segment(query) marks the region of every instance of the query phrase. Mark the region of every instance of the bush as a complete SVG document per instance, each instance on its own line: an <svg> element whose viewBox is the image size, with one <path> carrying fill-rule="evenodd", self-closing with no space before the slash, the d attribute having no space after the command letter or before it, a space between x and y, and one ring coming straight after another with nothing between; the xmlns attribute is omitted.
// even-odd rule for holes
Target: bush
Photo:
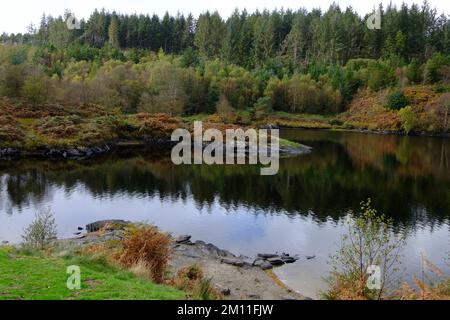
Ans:
<svg viewBox="0 0 450 320"><path fill-rule="evenodd" d="M417 122L417 118L416 115L411 106L408 106L398 111L398 116L402 124L402 126L406 134L410 134L408 133L415 128Z"/></svg>
<svg viewBox="0 0 450 320"><path fill-rule="evenodd" d="M389 66L387 62L379 61L371 62L366 70L367 84L370 89L375 92L380 90L380 89L388 87L395 84L396 80L394 69Z"/></svg>
<svg viewBox="0 0 450 320"><path fill-rule="evenodd" d="M387 108L391 110L399 110L407 106L408 104L408 100L406 96L401 92L396 92L388 96L387 101Z"/></svg>
<svg viewBox="0 0 450 320"><path fill-rule="evenodd" d="M435 53L427 62L425 66L424 75L425 81L428 83L435 83L440 81L443 80L446 67L448 67L449 62L450 63L449 59L440 53Z"/></svg>
<svg viewBox="0 0 450 320"><path fill-rule="evenodd" d="M450 277L446 275L443 271L425 257L422 251L421 256L421 276L419 277L413 274L413 279L416 287L411 287L408 283L404 283L397 294L399 299L404 300L450 300Z"/></svg>
<svg viewBox="0 0 450 320"><path fill-rule="evenodd" d="M0 70L0 90L3 95L11 97L18 97L20 96L25 79L25 71L23 65L8 65L1 69Z"/></svg>
<svg viewBox="0 0 450 320"><path fill-rule="evenodd" d="M385 218L383 214L378 214L377 211L371 208L370 199L366 202L361 204L361 212L356 216L351 216L348 224L349 230L348 234L343 235L341 241L341 247L337 253L332 257L330 262L332 269L329 279L330 287L329 291L324 294L324 297L330 299L380 299L384 297L386 291L393 283L393 273L397 272L397 267L400 262L400 252L404 246L405 242L404 236L399 236L394 233L390 227L391 221ZM368 272L370 266L376 266L380 268L380 289L369 289L367 285L369 278Z"/></svg>
<svg viewBox="0 0 450 320"><path fill-rule="evenodd" d="M41 211L36 214L35 219L24 231L22 237L24 241L24 245L30 247L34 249L45 249L48 245L57 235L55 219L53 215L50 211Z"/></svg>
<svg viewBox="0 0 450 320"><path fill-rule="evenodd" d="M122 250L119 257L119 262L127 268L133 268L138 265L143 265L148 267L151 271L151 275L153 280L158 283L163 283L165 270L168 262L170 251L170 240L168 236L162 233L154 226L144 226L129 231L122 241Z"/></svg>
<svg viewBox="0 0 450 320"><path fill-rule="evenodd" d="M49 80L46 76L42 76L38 77L32 77L27 79L24 84L22 90L22 96L35 106L41 104L47 102L50 96L51 92L51 84Z"/></svg>
<svg viewBox="0 0 450 320"><path fill-rule="evenodd" d="M419 83L423 80L422 78L423 70L422 66L418 60L416 59L412 59L406 70L406 75L410 83Z"/></svg>
<svg viewBox="0 0 450 320"><path fill-rule="evenodd" d="M200 266L194 263L193 265L183 268L178 271L177 276L173 280L173 285L177 288L181 290L186 291L190 293L194 299L207 300L212 300L219 299L220 295L212 286L212 278L205 278L202 270Z"/></svg>

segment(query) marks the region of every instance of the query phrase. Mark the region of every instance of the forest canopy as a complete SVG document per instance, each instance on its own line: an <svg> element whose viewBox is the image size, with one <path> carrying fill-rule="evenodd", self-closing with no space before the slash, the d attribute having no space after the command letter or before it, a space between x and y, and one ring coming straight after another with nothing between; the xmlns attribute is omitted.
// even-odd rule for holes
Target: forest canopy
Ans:
<svg viewBox="0 0 450 320"><path fill-rule="evenodd" d="M343 112L359 89L368 89L375 92L387 88L400 88L409 84L428 84L439 85L439 90L447 92L450 79L450 17L440 14L425 2L421 5L380 6L381 29L372 30L366 27L366 20L371 13L361 16L350 7L343 9L334 3L327 11L302 9L247 12L237 10L225 20L216 12L206 12L195 18L192 14L171 16L168 12L164 16L137 14L128 15L96 9L88 20L80 20L75 29L67 27L67 21L74 15L68 11L58 17L43 15L39 26L31 25L27 34L1 34L0 39L0 95L23 98L35 105L46 103L96 103L128 113L143 112L165 112L171 114L187 114L244 111L258 112L281 111L285 112L329 114Z"/></svg>

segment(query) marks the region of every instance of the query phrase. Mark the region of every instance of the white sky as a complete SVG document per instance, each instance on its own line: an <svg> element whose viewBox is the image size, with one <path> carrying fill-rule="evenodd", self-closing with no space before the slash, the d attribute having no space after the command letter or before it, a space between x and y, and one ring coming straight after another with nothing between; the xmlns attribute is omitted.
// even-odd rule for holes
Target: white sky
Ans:
<svg viewBox="0 0 450 320"><path fill-rule="evenodd" d="M362 15L369 12L381 2L386 6L390 1L382 0L363 0L359 1L339 0L332 1L324 0L166 0L162 1L148 0L35 0L3 0L0 6L0 33L5 32L11 33L26 32L26 27L32 22L37 26L43 13L49 14L56 16L63 14L66 9L70 9L79 18L88 18L95 8L104 8L110 11L114 10L121 13L155 13L161 16L167 11L174 15L178 12L186 14L192 12L195 16L207 10L218 10L223 17L229 16L236 7L240 9L246 8L250 12L260 9L289 8L296 9L303 7L310 9L319 7L326 10L332 2L337 2L342 8L350 5ZM437 8L439 13L450 14L450 0L428 0L431 6ZM392 2L399 5L403 2L410 4L415 3L421 4L423 0L392 0Z"/></svg>

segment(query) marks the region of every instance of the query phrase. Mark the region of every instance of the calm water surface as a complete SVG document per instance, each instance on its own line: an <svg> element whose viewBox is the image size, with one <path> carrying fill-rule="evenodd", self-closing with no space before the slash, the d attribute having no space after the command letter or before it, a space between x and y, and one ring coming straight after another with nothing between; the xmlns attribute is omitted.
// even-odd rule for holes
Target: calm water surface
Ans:
<svg viewBox="0 0 450 320"><path fill-rule="evenodd" d="M22 230L32 219L36 211L49 208L55 213L60 237L72 236L77 227L97 220L114 218L154 223L164 230L177 234L191 234L193 238L211 242L234 253L252 256L262 252L287 252L292 254L315 255L313 260L300 259L297 263L276 269L276 274L291 287L306 295L315 297L318 291L327 288L322 278L328 270L327 257L338 248L340 235L346 231L344 220L349 213L358 208L360 202L370 197L375 208L393 219L393 227L397 232L406 233L408 242L404 252L405 279L420 271L420 252L425 252L428 259L450 274L444 259L450 254L450 140L437 138L383 136L352 133L306 130L283 130L282 136L314 147L311 154L281 160L278 176L261 177L257 166L173 166L169 157L152 151L124 150L100 159L78 162L65 162L26 160L15 162L0 161L0 241L20 242Z"/></svg>

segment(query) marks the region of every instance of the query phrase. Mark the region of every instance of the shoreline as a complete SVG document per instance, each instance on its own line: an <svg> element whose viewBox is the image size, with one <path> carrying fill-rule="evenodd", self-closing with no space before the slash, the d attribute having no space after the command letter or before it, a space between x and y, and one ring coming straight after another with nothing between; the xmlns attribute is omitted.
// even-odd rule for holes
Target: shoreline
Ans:
<svg viewBox="0 0 450 320"><path fill-rule="evenodd" d="M115 149L130 147L138 147L162 150L168 150L173 147L176 143L168 139L160 139L152 140L147 138L144 140L113 140L93 145L81 146L53 147L42 147L35 150L27 150L16 147L0 146L0 160L14 160L20 158L66 159L71 160L77 160L93 158L103 155L108 154ZM266 127L283 130L312 130L356 133L405 137L425 137L449 139L450 133L437 133L421 131L407 134L401 131L362 129L350 129L338 127L322 128L324 127L286 126L275 126L268 124ZM280 146L280 153L282 156L289 155L296 155L311 152L311 147L299 144L297 147L288 145L284 146Z"/></svg>
<svg viewBox="0 0 450 320"><path fill-rule="evenodd" d="M199 240L191 241L191 236L185 235L175 237L168 233L171 240L171 255L168 266L169 275L175 275L181 269L195 265L199 265L207 278L211 278L214 288L223 295L224 300L307 300L311 299L290 288L275 275L272 269L285 263L281 261L296 262L296 257L285 254L261 254L253 258L234 254L229 251L219 248L213 244ZM66 248L81 248L113 241L120 241L124 233L124 227L130 222L115 220L105 220L86 225L85 232L74 238L60 239L56 240L57 245ZM116 226L112 229L107 229L105 233L99 231L112 224ZM272 265L267 261L273 261Z"/></svg>
<svg viewBox="0 0 450 320"><path fill-rule="evenodd" d="M382 135L386 135L404 137L417 137L446 138L450 138L450 133L434 133L422 131L418 132L411 132L408 134L406 134L402 131L379 130L363 129L353 129L337 128L339 127L333 128L311 127L303 127L279 127L280 130L317 130L322 131L345 132L349 132L365 134Z"/></svg>
<svg viewBox="0 0 450 320"><path fill-rule="evenodd" d="M169 151L177 143L170 140L160 140L151 142L135 140L119 140L97 145L82 147L77 146L64 148L44 148L40 150L30 151L7 147L4 148L0 147L0 160L13 160L23 158L36 158L62 160L80 160L93 158L111 153L114 150L130 147L146 148L164 151ZM290 145L280 146L279 151L281 156L297 155L311 152L312 148L304 145L295 143L288 141ZM246 150L246 154L250 153L247 146Z"/></svg>

